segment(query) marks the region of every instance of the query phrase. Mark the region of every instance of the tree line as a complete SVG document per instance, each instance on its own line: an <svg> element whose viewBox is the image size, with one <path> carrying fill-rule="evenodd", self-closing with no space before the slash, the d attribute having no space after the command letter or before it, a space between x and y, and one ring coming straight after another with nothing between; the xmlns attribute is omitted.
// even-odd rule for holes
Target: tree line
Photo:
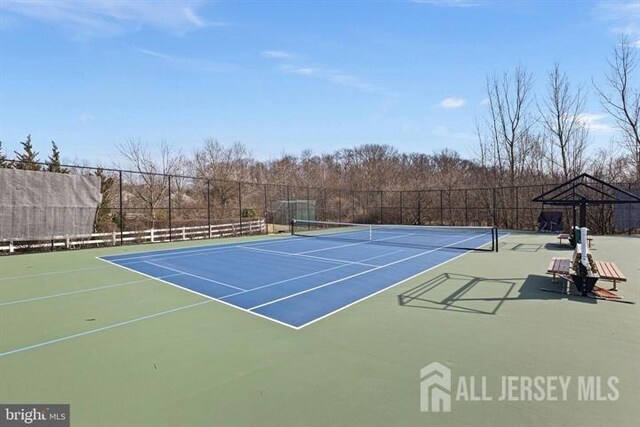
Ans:
<svg viewBox="0 0 640 427"><path fill-rule="evenodd" d="M213 190L216 205L227 207L237 195L237 187L221 182L238 182L332 189L390 191L509 187L557 183L586 172L608 181L640 184L640 91L637 85L638 48L626 37L621 36L607 61L604 86L593 85L603 108L613 120L616 131L609 147L589 151L589 121L586 113L587 91L586 86L574 85L557 62L546 75L544 93L534 94L533 75L523 67L487 77L485 86L487 107L485 115L476 120L477 154L474 159L465 159L455 150L445 149L435 152L401 152L391 145L364 144L327 153L317 153L307 148L298 155L284 154L273 160L258 160L242 142L224 144L213 138L206 139L192 153L186 153L165 141L154 145L132 138L114 145L124 161L115 168L134 170L136 174L126 174L125 183L128 203L148 209L153 227L158 208L167 204L168 175L188 176L218 182ZM69 173L60 163L60 151L55 142L51 141L51 153L41 165L29 134L21 144L23 150L15 152L14 161L9 162L0 142L0 167ZM99 211L106 223L115 222L108 209L113 201L114 178L99 169L95 173L102 181L103 205ZM518 191L502 196L497 207L507 209L517 205ZM182 179L172 181L175 194L188 194ZM181 199L172 199L174 206L180 207Z"/></svg>

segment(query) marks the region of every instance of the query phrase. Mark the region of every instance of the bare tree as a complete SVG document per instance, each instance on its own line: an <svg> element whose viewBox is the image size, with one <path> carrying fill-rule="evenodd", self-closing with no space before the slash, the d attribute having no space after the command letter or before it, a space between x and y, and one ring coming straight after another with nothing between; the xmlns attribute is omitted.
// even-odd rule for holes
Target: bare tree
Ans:
<svg viewBox="0 0 640 427"><path fill-rule="evenodd" d="M487 153L491 153L492 161L496 166L501 179L506 172L509 184L513 186L519 173L519 167L523 164L522 156L526 151L526 145L532 122L531 118L528 113L532 83L532 76L522 67L517 67L513 74L505 73L500 77L496 76L487 79L486 89L488 98L489 114L486 122L490 135L488 141L483 142L484 150L491 147Z"/></svg>
<svg viewBox="0 0 640 427"><path fill-rule="evenodd" d="M129 190L137 196L150 211L149 219L151 227L155 227L157 221L162 218L158 216L157 208L168 194L168 185L169 175L179 173L183 163L183 154L164 141L159 144L157 156L148 146L139 139L129 139L123 144L116 144L116 148L136 172L135 176L130 176Z"/></svg>
<svg viewBox="0 0 640 427"><path fill-rule="evenodd" d="M640 180L640 90L630 87L632 76L638 64L637 49L626 35L621 35L612 55L608 61L609 69L606 75L606 80L609 87L608 91L596 86L602 104L605 109L614 119L622 134L622 145L630 155L636 180Z"/></svg>
<svg viewBox="0 0 640 427"><path fill-rule="evenodd" d="M233 181L247 181L251 179L251 167L254 162L252 155L244 144L236 142L227 148L215 139L209 138L204 140L204 147L195 152L192 163L196 176L211 180L212 202L214 208L214 218L219 219L233 216L235 211L239 204L238 184Z"/></svg>
<svg viewBox="0 0 640 427"><path fill-rule="evenodd" d="M538 104L538 108L543 125L546 131L552 136L551 140L552 148L558 151L561 171L565 180L572 176L578 174L583 171L588 134L588 130L582 119L586 98L581 87L572 90L568 77L565 73L561 72L559 63L555 63L552 71L548 73L547 93L542 105ZM555 162L555 157L551 152L551 161Z"/></svg>

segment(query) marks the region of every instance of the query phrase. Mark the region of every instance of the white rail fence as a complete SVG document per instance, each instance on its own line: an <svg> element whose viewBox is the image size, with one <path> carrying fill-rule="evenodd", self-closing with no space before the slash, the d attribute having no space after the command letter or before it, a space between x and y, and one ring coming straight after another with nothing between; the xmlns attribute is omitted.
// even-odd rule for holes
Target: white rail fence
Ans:
<svg viewBox="0 0 640 427"><path fill-rule="evenodd" d="M158 229L152 229L133 231L123 231L122 236L122 243L149 243L188 240L263 234L267 234L265 219L253 219L255 220L222 224L199 226ZM71 249L86 246L114 246L120 244L121 236L119 231L72 236L54 236L50 238L26 242L0 240L0 251L12 253L25 249L46 248L54 249L58 248Z"/></svg>

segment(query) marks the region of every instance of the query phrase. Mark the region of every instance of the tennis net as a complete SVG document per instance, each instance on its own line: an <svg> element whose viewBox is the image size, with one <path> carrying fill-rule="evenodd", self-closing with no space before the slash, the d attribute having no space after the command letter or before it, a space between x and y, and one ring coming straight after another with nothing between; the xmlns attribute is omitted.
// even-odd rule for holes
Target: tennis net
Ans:
<svg viewBox="0 0 640 427"><path fill-rule="evenodd" d="M498 251L498 229L493 227L459 226L437 226L348 223L294 219L291 223L291 234L298 236L321 238L380 244L425 248L445 248L486 251Z"/></svg>

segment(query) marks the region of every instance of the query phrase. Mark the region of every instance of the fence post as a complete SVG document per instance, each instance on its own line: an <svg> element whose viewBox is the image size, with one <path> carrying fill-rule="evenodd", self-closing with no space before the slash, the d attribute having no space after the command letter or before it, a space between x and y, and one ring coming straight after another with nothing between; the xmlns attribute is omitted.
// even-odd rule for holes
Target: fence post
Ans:
<svg viewBox="0 0 640 427"><path fill-rule="evenodd" d="M351 189L352 199L352 223L355 223L355 193L353 189Z"/></svg>
<svg viewBox="0 0 640 427"><path fill-rule="evenodd" d="M519 224L519 194L518 190L519 188L517 185L515 188L515 196L516 224L516 229L520 229Z"/></svg>
<svg viewBox="0 0 640 427"><path fill-rule="evenodd" d="M418 191L418 225L422 225L421 212L421 191Z"/></svg>
<svg viewBox="0 0 640 427"><path fill-rule="evenodd" d="M322 219L326 221L327 219L327 214L326 193L326 188L323 187L323 214Z"/></svg>
<svg viewBox="0 0 640 427"><path fill-rule="evenodd" d="M468 226L468 192L466 188L464 191L464 198L465 216L465 226Z"/></svg>
<svg viewBox="0 0 640 427"><path fill-rule="evenodd" d="M385 223L383 221L383 192L384 191L380 190L380 218L379 223L381 224Z"/></svg>
<svg viewBox="0 0 640 427"><path fill-rule="evenodd" d="M287 224L291 223L292 218L291 217L290 190L290 186L288 185L286 186L287 202Z"/></svg>
<svg viewBox="0 0 640 427"><path fill-rule="evenodd" d="M243 230L242 209L242 186L241 182L238 182L238 187L239 207L239 233L241 237L243 234Z"/></svg>
<svg viewBox="0 0 640 427"><path fill-rule="evenodd" d="M266 220L266 219L268 212L268 204L267 197L268 199L267 190L267 184L264 184L264 198L263 213L262 217ZM267 233L268 235L268 231L267 229Z"/></svg>
<svg viewBox="0 0 640 427"><path fill-rule="evenodd" d="M444 225L444 218L443 216L444 212L443 199L443 190L440 190L440 225Z"/></svg>
<svg viewBox="0 0 640 427"><path fill-rule="evenodd" d="M493 214L493 225L497 227L497 198L496 189L494 186L492 189L492 194Z"/></svg>
<svg viewBox="0 0 640 427"><path fill-rule="evenodd" d="M306 206L307 214L307 218L305 219L309 220L311 219L310 216L310 210L309 206L310 202L310 191L309 186L307 186L306 191L306 195L307 201Z"/></svg>
<svg viewBox="0 0 640 427"><path fill-rule="evenodd" d="M207 216L208 234L208 238L211 239L212 238L211 227L211 217L210 196L210 179L207 179L207 199L206 197L207 203Z"/></svg>
<svg viewBox="0 0 640 427"><path fill-rule="evenodd" d="M338 222L342 222L342 198L341 193L342 195L342 190L338 190Z"/></svg>
<svg viewBox="0 0 640 427"><path fill-rule="evenodd" d="M123 183L122 172L120 169L119 174L119 207L120 225L119 223L120 229L120 244L122 247L123 243L124 219L123 210Z"/></svg>
<svg viewBox="0 0 640 427"><path fill-rule="evenodd" d="M400 224L404 224L403 215L403 191L400 191Z"/></svg>
<svg viewBox="0 0 640 427"><path fill-rule="evenodd" d="M171 186L171 175L168 175L168 207L169 229L169 240L171 243L172 239L172 207Z"/></svg>

